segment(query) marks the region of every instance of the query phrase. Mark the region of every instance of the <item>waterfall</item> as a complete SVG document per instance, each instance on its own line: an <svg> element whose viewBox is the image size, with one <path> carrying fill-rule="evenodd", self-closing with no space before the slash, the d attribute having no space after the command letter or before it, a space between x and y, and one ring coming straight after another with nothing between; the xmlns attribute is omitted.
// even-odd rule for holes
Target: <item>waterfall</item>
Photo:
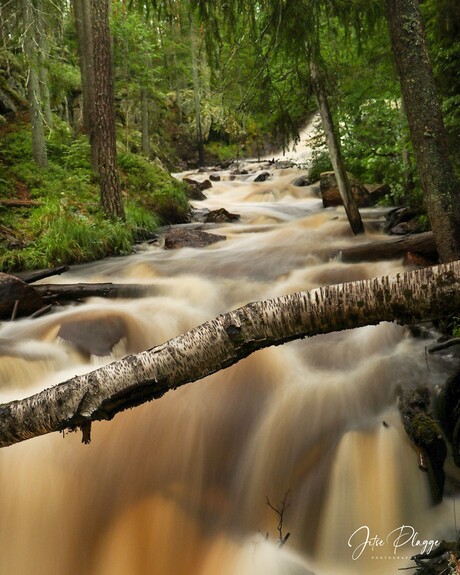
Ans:
<svg viewBox="0 0 460 575"><path fill-rule="evenodd" d="M451 528L450 503L431 508L426 474L419 470L417 456L402 428L396 406L397 389L425 383L432 386L440 378L438 365L427 365L424 341L414 339L404 327L386 324L314 337L258 352L230 368L167 394L161 399L118 415L113 421L93 424L92 444L83 446L78 433L40 437L0 451L0 574L11 575L278 575L394 573L423 549L423 541L432 541ZM206 225L208 231L228 238L203 249L164 250L162 245L142 245L134 255L78 266L53 281L65 283L106 281L154 284L155 295L133 300L89 299L83 304L57 309L48 316L0 325L0 398L2 402L22 397L133 352L152 347L226 311L247 302L330 284L404 271L401 261L349 264L324 258L325 248L349 246L369 239L352 237L342 208L323 209L314 188L292 185L303 172L250 163L244 176L223 172L200 207L225 209L241 215L239 223ZM380 217L375 210L362 210L365 224ZM261 169L271 171L266 182L253 182ZM368 226L367 237L380 238L375 226ZM203 180L207 173L187 174ZM289 532L290 536L282 546L279 540Z"/></svg>

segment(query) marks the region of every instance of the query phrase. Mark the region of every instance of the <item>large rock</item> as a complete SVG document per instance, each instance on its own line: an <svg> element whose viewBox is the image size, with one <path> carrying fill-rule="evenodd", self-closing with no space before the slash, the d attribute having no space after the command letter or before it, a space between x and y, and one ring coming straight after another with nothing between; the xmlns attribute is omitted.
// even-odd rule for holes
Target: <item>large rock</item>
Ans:
<svg viewBox="0 0 460 575"><path fill-rule="evenodd" d="M298 177L294 180L293 180L291 184L294 186L300 187L304 187L310 185L310 181L308 176L307 175L303 175L299 177Z"/></svg>
<svg viewBox="0 0 460 575"><path fill-rule="evenodd" d="M389 195L391 191L390 184L364 184L364 187L368 193L371 201L371 205L375 205L379 201L385 199L385 197Z"/></svg>
<svg viewBox="0 0 460 575"><path fill-rule="evenodd" d="M396 208L387 213L386 218L386 222L384 228L385 231L393 235L403 235L422 232L427 228L420 221L420 211L407 207L403 207L401 208Z"/></svg>
<svg viewBox="0 0 460 575"><path fill-rule="evenodd" d="M25 316L29 315L41 309L44 305L43 299L34 288L16 277L0 272L0 319L11 319L12 317Z"/></svg>
<svg viewBox="0 0 460 575"><path fill-rule="evenodd" d="M379 201L384 199L390 192L390 186L387 184L362 184L350 174L347 174L351 184L351 190L355 201L358 206L362 208L375 205ZM334 172L323 172L320 176L320 189L324 207L327 208L331 206L341 206L343 203L336 180ZM293 185L302 185L297 183Z"/></svg>
<svg viewBox="0 0 460 575"><path fill-rule="evenodd" d="M263 182L270 178L270 173L266 171L260 173L255 177L254 182Z"/></svg>
<svg viewBox="0 0 460 575"><path fill-rule="evenodd" d="M320 174L320 190L323 202L324 208L342 205L344 204L341 197L334 172L324 172ZM348 175L351 185L353 197L358 207L366 207L372 205L370 196L365 187L356 180L349 174Z"/></svg>
<svg viewBox="0 0 460 575"><path fill-rule="evenodd" d="M199 182L190 178L183 178L182 182L184 182L188 185L187 192L189 199L200 201L205 200L206 196L203 191L212 187L212 184L210 180L204 180L203 182Z"/></svg>
<svg viewBox="0 0 460 575"><path fill-rule="evenodd" d="M186 247L192 247L194 248L205 247L219 241L226 239L226 236L212 234L199 230L193 230L182 228L175 228L166 234L165 239L165 249L176 249Z"/></svg>
<svg viewBox="0 0 460 575"><path fill-rule="evenodd" d="M84 355L89 356L94 355L104 357L110 355L115 345L119 343L122 339L127 337L128 330L125 321L121 317L115 316L102 316L93 318L76 318L61 325L58 335L60 338L70 343Z"/></svg>
<svg viewBox="0 0 460 575"><path fill-rule="evenodd" d="M211 211L205 216L204 221L206 223L227 223L237 221L240 219L240 215L228 212L225 208L221 208L216 210Z"/></svg>

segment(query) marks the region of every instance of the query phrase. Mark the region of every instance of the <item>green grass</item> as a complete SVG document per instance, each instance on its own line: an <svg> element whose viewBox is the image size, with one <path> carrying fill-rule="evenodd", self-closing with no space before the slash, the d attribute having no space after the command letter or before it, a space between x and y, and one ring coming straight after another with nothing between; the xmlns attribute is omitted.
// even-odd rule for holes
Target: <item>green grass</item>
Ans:
<svg viewBox="0 0 460 575"><path fill-rule="evenodd" d="M113 255L121 255L130 253L139 229L153 233L161 224L182 221L186 218L189 207L183 183L177 181L158 165L133 154L120 154L119 163L123 195L125 200L126 221L110 220L105 217L100 206L97 181L90 169L90 149L86 137L74 139L64 124L59 124L48 138L49 167L40 170L31 159L31 134L25 125L2 136L0 143L0 198L27 197L41 203L38 207L18 208L0 206L0 221L9 233L0 233L0 269L5 272L23 269L30 269L85 262Z"/></svg>

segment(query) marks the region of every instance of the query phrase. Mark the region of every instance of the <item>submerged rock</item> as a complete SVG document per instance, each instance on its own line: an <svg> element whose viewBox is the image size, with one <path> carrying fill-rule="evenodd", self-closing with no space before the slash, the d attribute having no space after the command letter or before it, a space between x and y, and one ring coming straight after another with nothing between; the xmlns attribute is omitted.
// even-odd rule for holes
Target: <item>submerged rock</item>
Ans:
<svg viewBox="0 0 460 575"><path fill-rule="evenodd" d="M205 216L204 221L206 223L224 223L236 221L240 220L240 215L238 214L228 212L225 208L221 208L216 210L211 211Z"/></svg>
<svg viewBox="0 0 460 575"><path fill-rule="evenodd" d="M320 190L324 208L343 205L343 203L334 172L324 172L320 174ZM357 181L349 174L349 178L353 197L358 207L365 207L371 205L370 195L364 186Z"/></svg>
<svg viewBox="0 0 460 575"><path fill-rule="evenodd" d="M70 343L84 355L89 356L93 355L103 357L110 355L115 345L119 343L122 339L127 337L127 327L125 322L122 318L115 316L78 319L62 324L57 336Z"/></svg>
<svg viewBox="0 0 460 575"><path fill-rule="evenodd" d="M254 182L263 182L270 178L270 173L265 171L259 174L258 174L254 180Z"/></svg>
<svg viewBox="0 0 460 575"><path fill-rule="evenodd" d="M226 240L226 236L212 234L199 230L193 230L182 228L175 228L166 234L165 239L165 249L176 249L184 247L192 247L196 248L201 247L205 247L222 240Z"/></svg>

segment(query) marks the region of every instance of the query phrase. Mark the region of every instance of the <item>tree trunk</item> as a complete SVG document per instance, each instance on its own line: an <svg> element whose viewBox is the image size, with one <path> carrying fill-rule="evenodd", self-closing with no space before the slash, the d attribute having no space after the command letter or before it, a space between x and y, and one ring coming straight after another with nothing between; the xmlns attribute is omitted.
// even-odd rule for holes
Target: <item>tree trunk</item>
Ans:
<svg viewBox="0 0 460 575"><path fill-rule="evenodd" d="M150 156L149 125L149 103L148 90L146 87L142 87L140 91L141 95L141 148L143 155L149 158Z"/></svg>
<svg viewBox="0 0 460 575"><path fill-rule="evenodd" d="M410 252L425 257L433 263L438 263L438 255L434 236L432 232L421 233L404 236L391 237L388 240L376 241L359 245L355 245L336 250L325 250L325 254L330 258L339 256L343 262L356 262L385 260L401 258Z"/></svg>
<svg viewBox="0 0 460 575"><path fill-rule="evenodd" d="M40 92L44 119L48 127L51 128L53 123L51 108L51 101L49 87L49 82L47 62L48 56L48 46L42 0L36 0L36 17L38 48L38 62L39 74Z"/></svg>
<svg viewBox="0 0 460 575"><path fill-rule="evenodd" d="M460 305L460 261L435 267L426 268L405 274L325 287L250 304L220 316L148 351L126 357L85 375L74 377L66 382L25 399L0 405L0 446L6 446L40 435L69 428L82 427L84 442L89 441L90 426L92 421L112 418L120 411L160 397L168 391L216 372L235 363L259 349L288 342L299 338L394 320L405 323L457 313Z"/></svg>
<svg viewBox="0 0 460 575"><path fill-rule="evenodd" d="M93 58L94 70L94 128L93 133L98 163L99 180L102 206L107 216L111 218L116 217L124 219L124 210L117 166L116 137L111 47L108 14L109 5L108 0L95 0L91 1L92 11Z"/></svg>
<svg viewBox="0 0 460 575"><path fill-rule="evenodd" d="M190 37L191 55L192 67L193 83L194 103L195 107L196 129L197 145L199 162L199 166L204 166L204 148L202 131L201 120L200 84L196 40L196 35L193 20L193 14L190 21Z"/></svg>
<svg viewBox="0 0 460 575"><path fill-rule="evenodd" d="M25 32L24 37L24 51L29 68L29 72L27 86L27 94L29 105L31 126L32 130L32 150L34 161L41 167L46 167L48 163L45 137L43 112L41 102L39 70L36 45L37 43L37 31L34 16L31 11L35 8L30 0L21 0L24 28Z"/></svg>
<svg viewBox="0 0 460 575"><path fill-rule="evenodd" d="M431 65L429 59L418 0L385 0L385 7L390 33L393 53L398 71L418 170L428 212L441 260L445 262L460 259L460 183L456 177L450 161L446 134Z"/></svg>
<svg viewBox="0 0 460 575"><path fill-rule="evenodd" d="M87 0L73 0L73 5L78 43L79 60L81 76L83 107L82 105L83 124L85 131L88 135L91 146L91 165L94 172L98 172L97 150L93 140L94 116L94 102L95 98L94 85L94 78L93 55L94 51L93 42L91 20L91 3Z"/></svg>
<svg viewBox="0 0 460 575"><path fill-rule="evenodd" d="M405 127L407 116L403 98L401 98L401 104L399 107L399 113L401 120L401 144L402 148L401 153L403 167L404 181L404 187L405 197L408 198L415 188L414 175L414 170L411 162L411 158L409 148L410 141L406 133Z"/></svg>
<svg viewBox="0 0 460 575"><path fill-rule="evenodd" d="M324 84L321 71L317 63L312 59L310 62L310 76L313 90L318 102L322 124L325 135L326 142L330 157L344 206L353 234L357 235L364 233L364 228L359 211L352 195L351 185L346 170L339 143L333 121L326 92L324 88Z"/></svg>

